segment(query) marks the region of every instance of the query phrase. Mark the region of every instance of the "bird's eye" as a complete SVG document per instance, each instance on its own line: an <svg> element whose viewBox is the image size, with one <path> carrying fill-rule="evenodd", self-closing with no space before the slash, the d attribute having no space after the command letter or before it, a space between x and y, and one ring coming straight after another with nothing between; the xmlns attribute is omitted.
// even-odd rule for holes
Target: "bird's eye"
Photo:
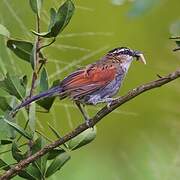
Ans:
<svg viewBox="0 0 180 180"><path fill-rule="evenodd" d="M127 50L122 51L120 53L124 55L131 55L131 51Z"/></svg>

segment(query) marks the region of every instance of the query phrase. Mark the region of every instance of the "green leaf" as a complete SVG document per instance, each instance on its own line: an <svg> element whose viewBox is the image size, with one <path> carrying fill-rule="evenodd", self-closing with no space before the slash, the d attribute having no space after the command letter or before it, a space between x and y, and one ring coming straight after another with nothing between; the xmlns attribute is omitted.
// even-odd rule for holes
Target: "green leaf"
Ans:
<svg viewBox="0 0 180 180"><path fill-rule="evenodd" d="M48 33L51 33L49 31L47 32L43 32L39 33L33 30L32 29L32 33L35 35L43 37L52 38L50 37L51 36L47 37Z"/></svg>
<svg viewBox="0 0 180 180"><path fill-rule="evenodd" d="M83 146L89 143L95 139L96 135L96 127L92 127L94 128L90 128L86 130L74 138L69 141L68 144L69 149L74 150Z"/></svg>
<svg viewBox="0 0 180 180"><path fill-rule="evenodd" d="M1 159L0 160L0 169L6 170L6 171L10 169L10 167L6 162Z"/></svg>
<svg viewBox="0 0 180 180"><path fill-rule="evenodd" d="M20 82L22 86L26 89L28 81L27 76L25 74L24 76L20 78Z"/></svg>
<svg viewBox="0 0 180 180"><path fill-rule="evenodd" d="M7 46L10 50L14 52L16 56L17 56L23 60L30 63L31 61L32 56L33 44L31 42L20 40L9 39L7 42ZM40 53L40 56L43 60L43 56L42 53Z"/></svg>
<svg viewBox="0 0 180 180"><path fill-rule="evenodd" d="M53 133L57 138L61 138L60 134L59 133L54 127L49 124L48 125L49 127Z"/></svg>
<svg viewBox="0 0 180 180"><path fill-rule="evenodd" d="M37 180L35 176L34 178L34 173L30 173L26 170L23 170L19 172L18 175L19 176L25 179L32 180Z"/></svg>
<svg viewBox="0 0 180 180"><path fill-rule="evenodd" d="M35 161L35 165L37 165L40 172L40 173L44 175L46 168L46 166L48 154L47 154L43 156L42 157ZM40 150L46 145L46 141L43 137L39 137L34 143L32 149L32 154L33 154Z"/></svg>
<svg viewBox="0 0 180 180"><path fill-rule="evenodd" d="M49 112L49 111L51 108L53 104L56 97L52 96L54 97L48 97L43 99L36 102L37 104Z"/></svg>
<svg viewBox="0 0 180 180"><path fill-rule="evenodd" d="M26 138L30 140L32 139L32 136L28 133L21 127L17 124L8 120L4 118L3 120L11 127L17 131L19 133Z"/></svg>
<svg viewBox="0 0 180 180"><path fill-rule="evenodd" d="M15 96L16 97L21 100L24 98L22 97L25 97L26 90L24 86L21 84L21 80L16 76L12 75L8 73L7 72L6 78L5 76L4 80L0 81L0 88L1 88L7 92L11 95Z"/></svg>
<svg viewBox="0 0 180 180"><path fill-rule="evenodd" d="M47 159L50 160L54 159L55 158L59 155L66 152L64 149L53 149L49 151Z"/></svg>
<svg viewBox="0 0 180 180"><path fill-rule="evenodd" d="M180 47L180 41L176 41L177 46Z"/></svg>
<svg viewBox="0 0 180 180"><path fill-rule="evenodd" d="M0 71L1 71L3 75L7 74L7 71L6 66L4 62L0 56Z"/></svg>
<svg viewBox="0 0 180 180"><path fill-rule="evenodd" d="M33 11L37 14L38 14L39 18L40 17L40 13L43 2L43 0L29 0L30 5Z"/></svg>
<svg viewBox="0 0 180 180"><path fill-rule="evenodd" d="M7 47L14 52L17 56L23 60L28 61L26 62L30 62L30 58L33 46L34 45L30 42L20 40L16 40L10 39L7 41Z"/></svg>
<svg viewBox="0 0 180 180"><path fill-rule="evenodd" d="M50 110L53 104L56 97L54 96L52 97L48 97L40 100L36 102L38 105L42 107L48 111ZM50 88L54 87L58 85L60 81L58 80L57 80L53 82L53 84Z"/></svg>
<svg viewBox="0 0 180 180"><path fill-rule="evenodd" d="M51 31L51 29L55 23L56 19L56 10L53 8L51 8L50 11L50 23L49 24L48 31Z"/></svg>
<svg viewBox="0 0 180 180"><path fill-rule="evenodd" d="M62 137L61 136L59 133L54 127L49 124L48 125L49 127L53 133L58 139ZM64 147L68 149L68 145L65 143L63 143Z"/></svg>
<svg viewBox="0 0 180 180"><path fill-rule="evenodd" d="M12 142L12 140L8 139L4 139L6 140L0 140L0 145L5 145L13 143Z"/></svg>
<svg viewBox="0 0 180 180"><path fill-rule="evenodd" d="M9 139L14 139L15 138L14 129L9 126L4 120L4 117L0 117L0 135L1 145L3 140L5 141L9 141Z"/></svg>
<svg viewBox="0 0 180 180"><path fill-rule="evenodd" d="M40 92L42 92L48 90L49 86L48 82L48 78L47 71L45 67L44 66L41 72L40 81Z"/></svg>
<svg viewBox="0 0 180 180"><path fill-rule="evenodd" d="M70 155L68 153L65 153L61 154L55 158L48 168L46 172L45 177L48 177L52 175L57 171L60 170L63 165L70 159Z"/></svg>
<svg viewBox="0 0 180 180"><path fill-rule="evenodd" d="M10 36L10 34L6 27L1 24L0 25L0 35L4 36L9 38Z"/></svg>
<svg viewBox="0 0 180 180"><path fill-rule="evenodd" d="M25 155L22 154L18 147L18 146L15 141L12 143L12 155L14 159L18 162L25 158Z"/></svg>
<svg viewBox="0 0 180 180"><path fill-rule="evenodd" d="M30 164L26 169L22 171L18 174L19 176L29 180L34 180L41 179L41 172L40 174L39 169L32 164Z"/></svg>
<svg viewBox="0 0 180 180"><path fill-rule="evenodd" d="M32 136L34 136L36 121L36 104L34 103L32 103L29 110L29 123L28 124L30 128Z"/></svg>
<svg viewBox="0 0 180 180"><path fill-rule="evenodd" d="M56 37L59 33L63 31L63 29L67 26L71 19L75 9L73 2L70 0L66 0L64 4L59 8L56 14L55 15L55 10L53 9L50 10L50 15L51 17L49 25L49 31L47 32L38 33L34 31L31 31L36 35L41 36L47 38L49 38Z"/></svg>
<svg viewBox="0 0 180 180"><path fill-rule="evenodd" d="M11 111L12 109L8 103L5 97L0 96L0 108L3 112L7 111Z"/></svg>
<svg viewBox="0 0 180 180"><path fill-rule="evenodd" d="M21 79L20 77L21 84L25 87L27 86L27 81L28 83L27 76L28 75L24 75Z"/></svg>

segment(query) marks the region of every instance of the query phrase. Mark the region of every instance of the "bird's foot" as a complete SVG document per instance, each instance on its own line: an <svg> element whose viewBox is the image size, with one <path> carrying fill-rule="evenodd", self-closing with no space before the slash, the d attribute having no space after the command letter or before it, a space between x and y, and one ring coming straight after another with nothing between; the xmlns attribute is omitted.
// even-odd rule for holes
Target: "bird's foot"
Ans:
<svg viewBox="0 0 180 180"><path fill-rule="evenodd" d="M88 128L92 128L91 127L90 119L85 119L85 122L88 127Z"/></svg>
<svg viewBox="0 0 180 180"><path fill-rule="evenodd" d="M107 103L107 108L110 108L111 105L114 100L113 98L107 98L103 99L97 103Z"/></svg>
<svg viewBox="0 0 180 180"><path fill-rule="evenodd" d="M112 101L107 103L107 108L109 109L112 103Z"/></svg>
<svg viewBox="0 0 180 180"><path fill-rule="evenodd" d="M107 108L109 109L113 103L113 101L117 100L119 98L108 98L107 102L106 100L107 104Z"/></svg>

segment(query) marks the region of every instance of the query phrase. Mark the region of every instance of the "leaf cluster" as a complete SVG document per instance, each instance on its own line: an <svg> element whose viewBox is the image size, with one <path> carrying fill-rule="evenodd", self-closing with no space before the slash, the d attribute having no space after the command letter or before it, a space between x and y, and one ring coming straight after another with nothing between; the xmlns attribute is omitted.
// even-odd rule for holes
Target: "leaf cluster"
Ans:
<svg viewBox="0 0 180 180"><path fill-rule="evenodd" d="M29 88L38 93L46 91L50 88L57 86L60 80L56 80L49 85L48 74L46 67L47 58L41 50L51 45L67 26L73 15L75 7L71 0L66 0L57 10L54 8L50 8L50 21L46 32L41 32L34 30L32 32L32 36L35 36L35 40L31 42L24 39L19 39L13 38L7 28L0 24L0 35L5 36L6 47L17 57L16 59L28 64L32 72L35 83L39 83L38 88L30 81L26 73L20 75L7 72L0 81L0 91L3 91L5 95L0 95L0 146L3 149L10 149L5 151L0 150L0 154L9 153L16 164L17 163L40 150L48 144L49 138L36 130L36 113L37 109L36 105L48 112L50 111L55 100L55 97L50 97L42 99L31 105L23 110L25 124L20 123L19 118L22 118L21 113L12 114L12 110L21 102L26 100L29 95ZM52 150L48 153L31 164L25 169L18 174L21 178L33 180L38 179L46 179L61 169L66 162L70 160L71 156L71 152L91 142L96 136L96 128L94 127L85 131L62 146ZM29 0L29 4L33 12L36 16L36 20L40 24L41 16L41 11L43 4L43 0ZM13 164L9 164L5 159L0 158L0 173L9 170ZM55 129L53 126L49 125L49 129L54 135L56 139L60 139L61 137L59 130ZM53 40L48 44L43 44L43 40L49 38L47 39Z"/></svg>

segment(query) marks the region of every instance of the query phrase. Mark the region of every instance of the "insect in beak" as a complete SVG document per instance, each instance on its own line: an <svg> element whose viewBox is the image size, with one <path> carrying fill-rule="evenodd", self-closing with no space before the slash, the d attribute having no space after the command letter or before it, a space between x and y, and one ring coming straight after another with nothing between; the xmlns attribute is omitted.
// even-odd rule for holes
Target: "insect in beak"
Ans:
<svg viewBox="0 0 180 180"><path fill-rule="evenodd" d="M143 54L139 54L139 59L142 63L146 64L146 62L145 58Z"/></svg>
<svg viewBox="0 0 180 180"><path fill-rule="evenodd" d="M136 59L140 61L144 64L146 64L146 61L144 56L142 52L138 51L134 51L134 57L136 57Z"/></svg>

